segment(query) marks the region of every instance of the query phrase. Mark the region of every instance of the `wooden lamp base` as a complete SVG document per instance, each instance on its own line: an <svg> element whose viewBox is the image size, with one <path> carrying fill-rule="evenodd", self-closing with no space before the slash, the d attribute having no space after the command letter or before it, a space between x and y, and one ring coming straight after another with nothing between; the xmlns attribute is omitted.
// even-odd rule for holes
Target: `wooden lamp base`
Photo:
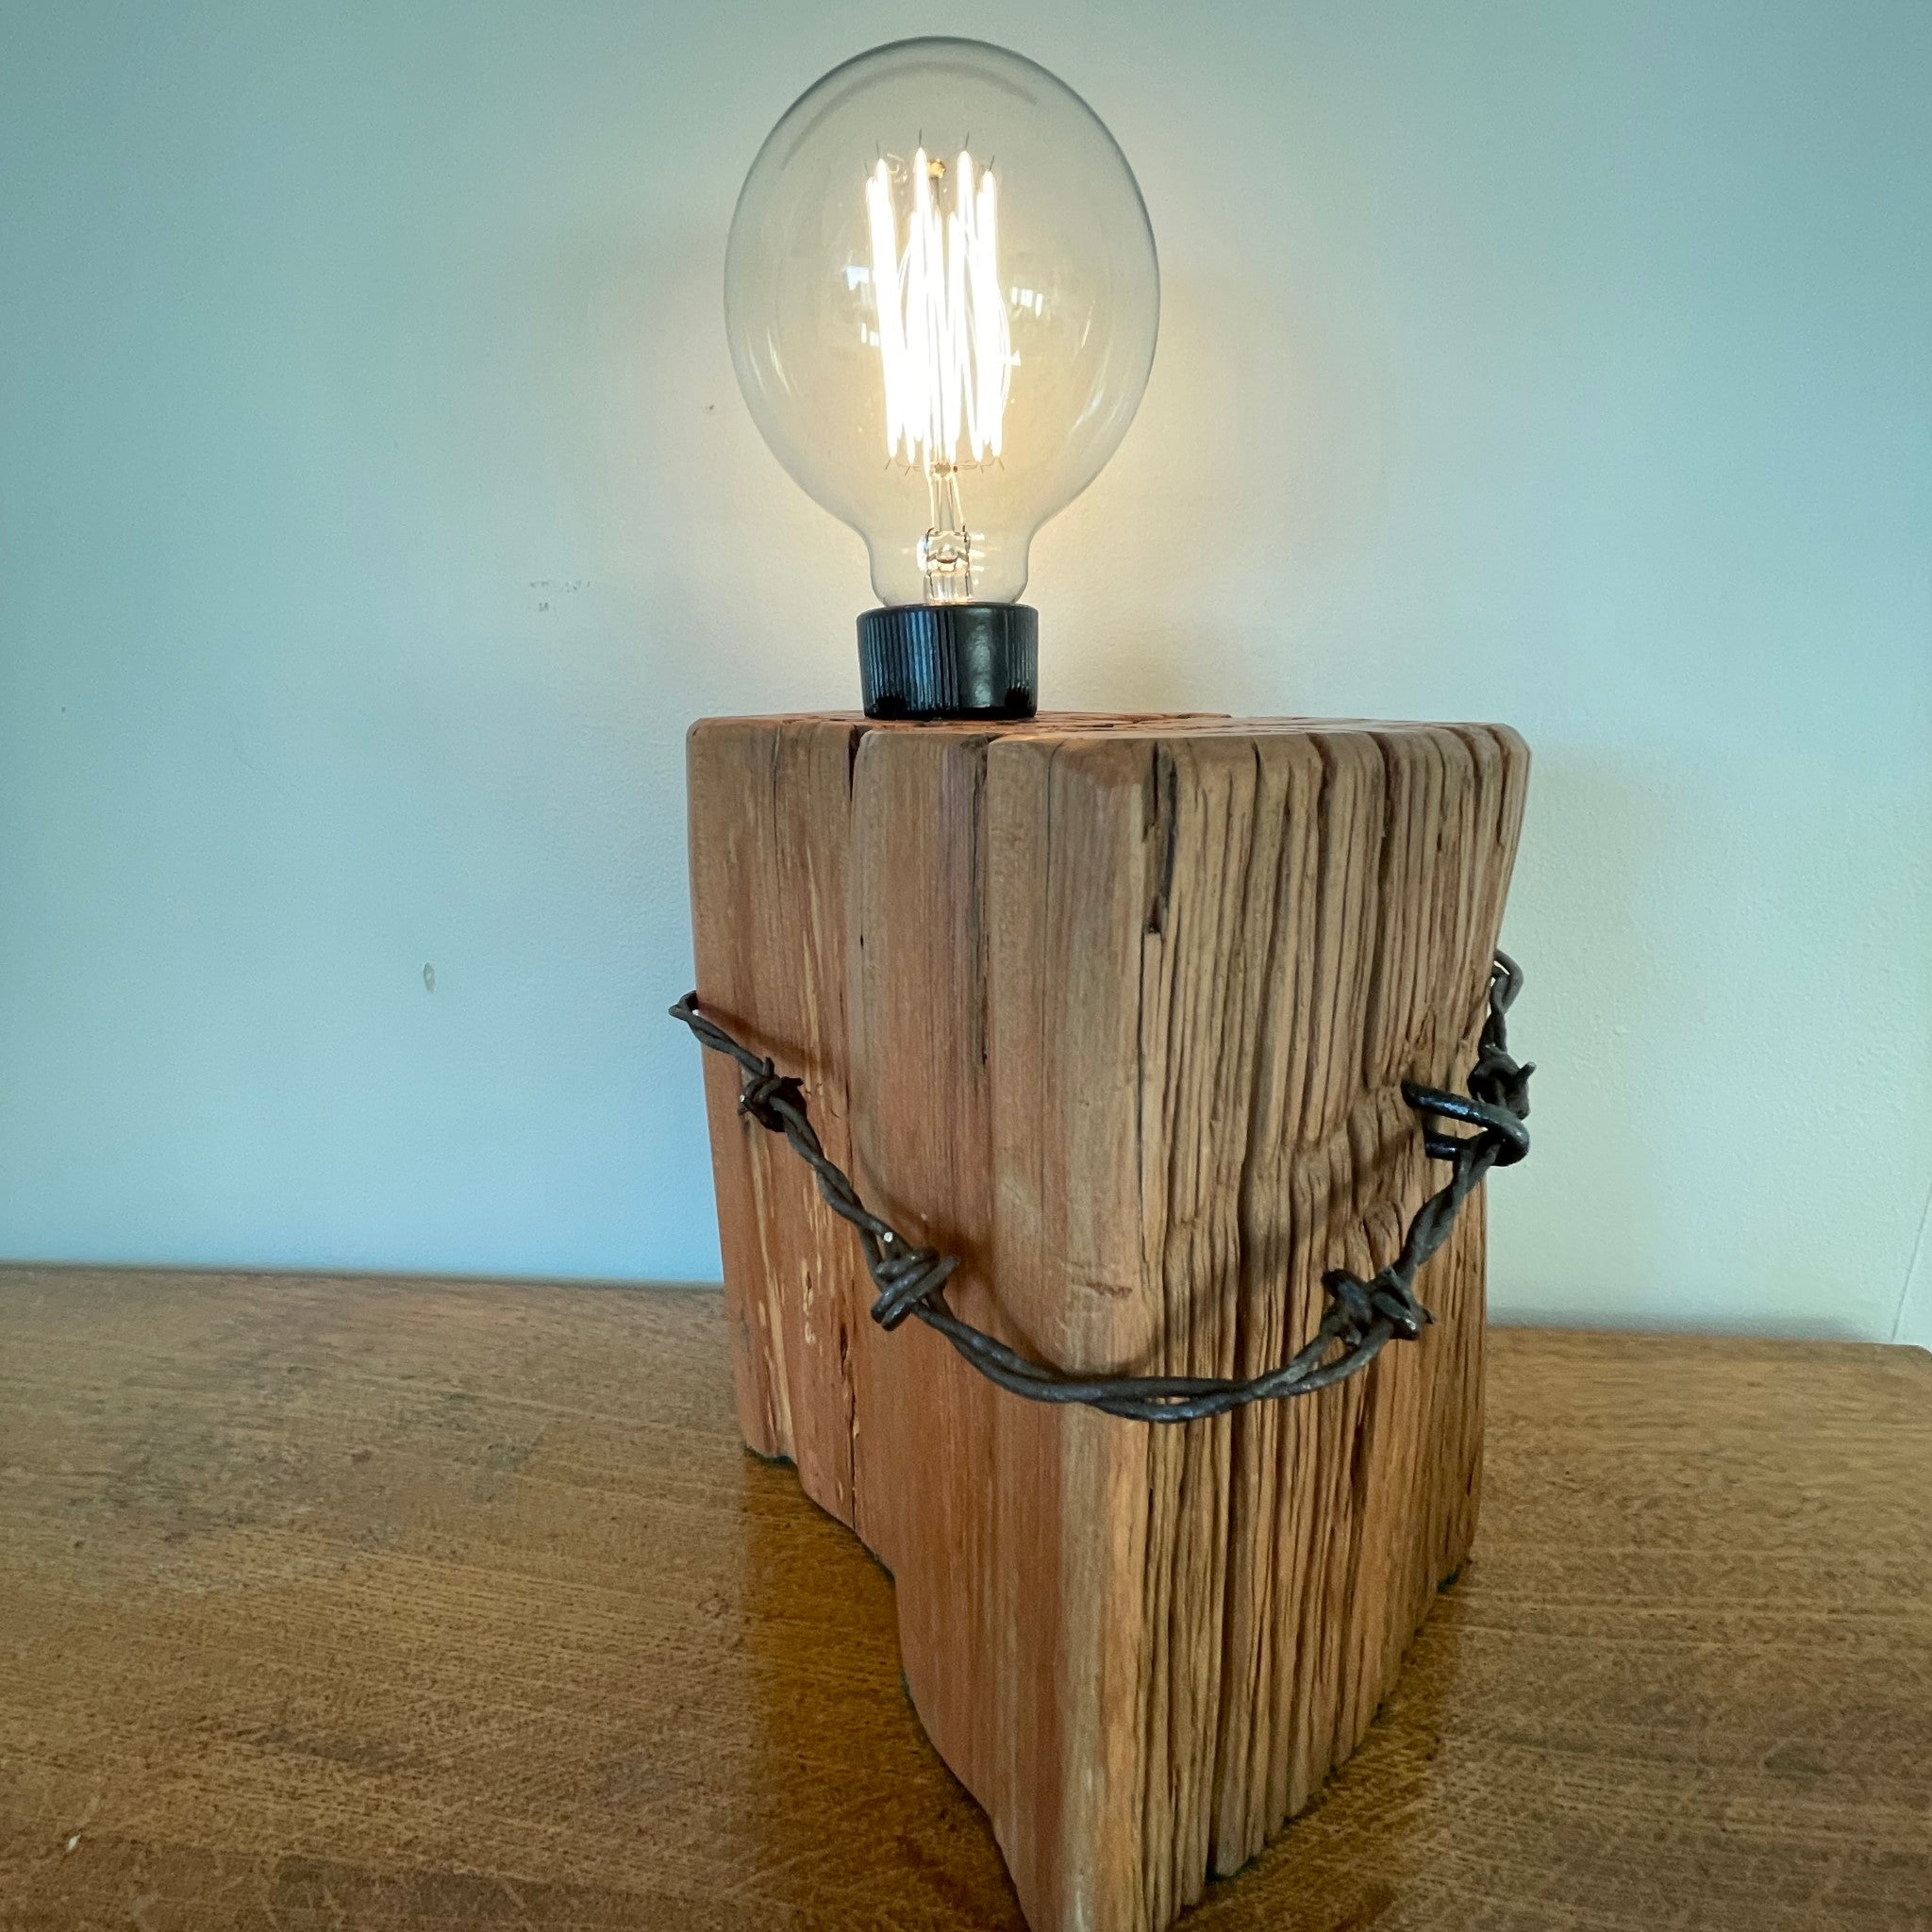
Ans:
<svg viewBox="0 0 1932 1932"><path fill-rule="evenodd" d="M826 1151L893 1225L965 1260L947 1291L956 1311L1027 1354L1078 1371L1250 1375L1291 1355L1322 1318L1325 1270L1374 1271L1436 1178L1400 1083L1458 1088L1471 1065L1521 817L1528 754L1516 734L1495 726L1065 716L999 726L813 716L701 722L688 743L697 983L707 1013L802 1084ZM782 1142L738 1114L734 1069L707 1055L706 1079L739 1413L751 1448L795 1461L805 1492L855 1531L894 1574L907 1685L936 1748L988 1813L1035 1932L1153 1932L1256 1852L1359 1740L1437 1588L1461 1565L1474 1527L1480 1461L1484 1234L1476 1200L1417 1284L1436 1325L1330 1391L1168 1427L1029 1403L992 1387L919 1324L880 1332L857 1245Z"/></svg>

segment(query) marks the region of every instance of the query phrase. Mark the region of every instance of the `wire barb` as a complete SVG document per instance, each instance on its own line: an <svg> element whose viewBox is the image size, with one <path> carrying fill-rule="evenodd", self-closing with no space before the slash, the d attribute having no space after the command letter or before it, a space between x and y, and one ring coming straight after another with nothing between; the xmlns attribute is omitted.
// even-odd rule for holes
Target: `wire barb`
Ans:
<svg viewBox="0 0 1932 1932"><path fill-rule="evenodd" d="M847 1175L827 1157L810 1122L802 1083L753 1053L701 1011L695 991L668 1009L706 1048L730 1058L741 1071L739 1112L784 1138L813 1174L826 1207L855 1228L874 1290L872 1318L890 1332L910 1314L941 1334L968 1362L998 1386L1027 1400L1084 1405L1123 1419L1169 1424L1208 1419L1254 1402L1307 1395L1364 1370L1391 1340L1416 1340L1434 1318L1413 1292L1418 1271L1444 1243L1461 1208L1492 1168L1511 1166L1527 1156L1530 1065L1519 1065L1507 1053L1506 1017L1524 983L1520 967L1499 950L1491 968L1487 1011L1466 1095L1403 1083L1403 1098L1419 1118L1426 1155L1451 1166L1449 1182L1416 1209L1395 1259L1366 1281L1341 1268L1323 1276L1330 1305L1309 1342L1281 1365L1247 1379L1171 1375L1081 1375L1032 1361L955 1314L943 1292L959 1258L912 1242L867 1208ZM1452 1135L1441 1122L1473 1130Z"/></svg>

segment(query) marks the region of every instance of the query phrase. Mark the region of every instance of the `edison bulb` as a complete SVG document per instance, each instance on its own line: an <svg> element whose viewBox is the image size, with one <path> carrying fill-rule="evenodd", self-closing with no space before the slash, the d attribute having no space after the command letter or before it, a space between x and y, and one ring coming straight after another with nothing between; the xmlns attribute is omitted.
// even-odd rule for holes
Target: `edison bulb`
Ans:
<svg viewBox="0 0 1932 1932"><path fill-rule="evenodd" d="M1012 608L1026 585L1033 534L1091 481L1125 434L1146 386L1158 327L1158 275L1153 234L1134 175L1106 126L1075 92L1031 60L965 39L920 39L874 49L826 74L786 112L757 155L739 199L726 249L725 318L736 375L758 427L792 477L865 541L881 610L860 618L861 659L871 683L918 674L943 675L945 655L977 654L989 676L1012 675L1032 648L1033 612ZM887 710L1031 708L1031 693L934 690L879 693Z"/></svg>

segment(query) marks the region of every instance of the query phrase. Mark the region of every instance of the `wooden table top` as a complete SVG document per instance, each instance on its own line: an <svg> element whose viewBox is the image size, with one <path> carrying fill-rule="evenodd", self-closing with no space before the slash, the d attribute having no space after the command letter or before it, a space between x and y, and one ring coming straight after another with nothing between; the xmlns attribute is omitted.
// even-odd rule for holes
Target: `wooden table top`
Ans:
<svg viewBox="0 0 1932 1932"><path fill-rule="evenodd" d="M719 1299L712 1292L13 1269L0 1272L0 1928L207 1932L253 1927L895 1928L1017 1928L1018 1911L984 1822L931 1752L899 1690L891 1582L853 1539L736 1441ZM1716 1927L1750 1932L1932 1925L1932 1357L1904 1348L1501 1332L1494 1337L1488 1488L1475 1557L1426 1624L1396 1695L1323 1801L1182 1923L1191 1932Z"/></svg>

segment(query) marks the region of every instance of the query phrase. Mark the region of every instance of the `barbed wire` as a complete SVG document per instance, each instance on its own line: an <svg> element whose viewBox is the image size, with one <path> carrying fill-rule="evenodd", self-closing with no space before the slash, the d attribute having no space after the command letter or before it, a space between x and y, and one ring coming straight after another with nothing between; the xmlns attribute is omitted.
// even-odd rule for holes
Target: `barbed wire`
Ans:
<svg viewBox="0 0 1932 1932"><path fill-rule="evenodd" d="M912 1242L866 1207L846 1174L827 1157L809 1120L800 1080L777 1074L771 1058L755 1055L700 1010L695 991L669 1009L707 1048L733 1058L743 1074L738 1110L785 1140L814 1174L826 1207L855 1228L875 1292L871 1317L889 1332L912 1315L944 1337L966 1360L999 1387L1032 1401L1087 1406L1124 1419L1170 1424L1214 1417L1250 1403L1305 1395L1334 1385L1364 1370L1392 1339L1415 1340L1433 1318L1413 1292L1418 1271L1442 1245L1465 1202L1492 1168L1511 1166L1528 1154L1528 1081L1534 1067L1516 1063L1507 1051L1506 1017L1524 982L1521 969L1499 950L1491 968L1488 1010L1466 1095L1403 1083L1402 1097L1421 1121L1425 1153L1451 1167L1450 1180L1416 1209L1395 1259L1365 1280L1339 1267L1322 1277L1330 1304L1309 1342L1281 1365L1248 1378L1076 1374L1033 1361L957 1315L945 1301L944 1287L960 1259ZM1449 1133L1445 1122L1474 1129L1466 1136Z"/></svg>

